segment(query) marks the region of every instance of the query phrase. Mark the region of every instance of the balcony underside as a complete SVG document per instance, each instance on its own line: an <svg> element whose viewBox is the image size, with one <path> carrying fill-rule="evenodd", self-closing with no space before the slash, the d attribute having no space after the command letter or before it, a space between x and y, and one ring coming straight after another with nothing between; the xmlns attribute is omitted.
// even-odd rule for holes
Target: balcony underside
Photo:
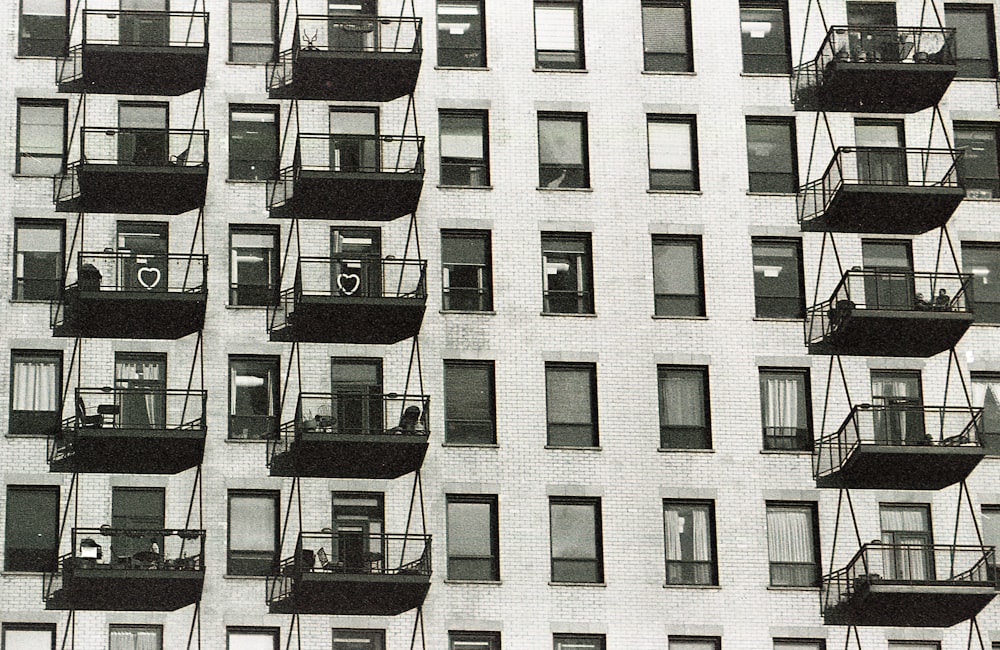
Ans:
<svg viewBox="0 0 1000 650"><path fill-rule="evenodd" d="M836 111L878 113L912 113L938 104L957 73L957 65L902 63L877 63L841 61L834 59L827 65L817 86L810 91L800 92L796 102L796 109L812 111Z"/></svg>
<svg viewBox="0 0 1000 650"><path fill-rule="evenodd" d="M50 463L50 470L56 472L150 474L175 474L200 465L204 456L205 430L164 430L112 428L84 428L73 434L72 442L65 452Z"/></svg>
<svg viewBox="0 0 1000 650"><path fill-rule="evenodd" d="M987 452L981 447L971 447L875 445L863 444L855 447L839 470L817 479L817 486L859 489L939 490L964 480L985 456Z"/></svg>
<svg viewBox="0 0 1000 650"><path fill-rule="evenodd" d="M938 584L897 584L880 582L868 586L858 591L845 601L824 611L824 622L829 625L885 626L900 627L949 627L974 617L991 601L996 593L995 587L988 583L958 585Z"/></svg>
<svg viewBox="0 0 1000 650"><path fill-rule="evenodd" d="M208 47L185 47L84 44L82 48L82 70L79 77L58 84L60 92L175 96L199 89L205 86L208 57Z"/></svg>
<svg viewBox="0 0 1000 650"><path fill-rule="evenodd" d="M199 570L135 570L114 569L105 567L79 568L67 569L63 576L63 588L55 592L47 602L47 609L66 609L120 611L173 611L200 601L204 579L204 572Z"/></svg>
<svg viewBox="0 0 1000 650"><path fill-rule="evenodd" d="M957 344L974 320L970 312L931 312L855 309L842 317L836 330L820 340L809 344L809 353L814 354L832 354L854 356L919 357L926 358L952 348Z"/></svg>
<svg viewBox="0 0 1000 650"><path fill-rule="evenodd" d="M414 336L419 332L426 306L424 300L409 298L378 298L302 297L295 306L285 326L271 330L270 337L272 341L292 342L392 344Z"/></svg>
<svg viewBox="0 0 1000 650"><path fill-rule="evenodd" d="M427 436L397 434L375 435L351 435L302 432L287 452L275 456L270 470L271 476L302 476L306 477L394 479L419 469L422 464L427 448Z"/></svg>
<svg viewBox="0 0 1000 650"><path fill-rule="evenodd" d="M57 202L56 206L58 211L151 214L162 214L175 215L203 207L205 202L208 172L207 166L144 166L109 164L92 164L82 163L78 169L79 192L75 198Z"/></svg>
<svg viewBox="0 0 1000 650"><path fill-rule="evenodd" d="M207 297L205 292L196 293L116 291L81 291L74 286L65 290L63 308L63 322L54 326L54 335L59 336L96 338L163 339L177 339L201 330L204 325Z"/></svg>
<svg viewBox="0 0 1000 650"><path fill-rule="evenodd" d="M802 231L898 234L922 234L946 224L965 196L965 191L962 187L844 184L838 189L827 207L820 215L802 222Z"/></svg>
<svg viewBox="0 0 1000 650"><path fill-rule="evenodd" d="M353 52L349 51L335 52L320 50L298 50L293 68L291 82L269 89L270 98L289 99L385 102L413 93L421 64L421 53Z"/></svg>
<svg viewBox="0 0 1000 650"><path fill-rule="evenodd" d="M394 616L416 608L423 604L430 586L430 577L426 575L386 575L352 574L312 571L305 573L298 579L291 597L270 602L270 613L295 613L312 614Z"/></svg>
<svg viewBox="0 0 1000 650"><path fill-rule="evenodd" d="M270 208L270 216L280 218L304 218L373 221L390 221L413 213L417 208L423 184L423 173L351 172L311 171L303 170L293 182L291 197L281 205Z"/></svg>

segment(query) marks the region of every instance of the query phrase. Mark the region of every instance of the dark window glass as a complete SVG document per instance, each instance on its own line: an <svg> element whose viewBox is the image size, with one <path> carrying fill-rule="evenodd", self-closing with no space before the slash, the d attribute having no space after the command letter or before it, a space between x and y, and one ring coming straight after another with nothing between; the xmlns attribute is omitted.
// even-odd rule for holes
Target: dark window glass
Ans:
<svg viewBox="0 0 1000 650"><path fill-rule="evenodd" d="M1000 244L988 243L962 243L961 249L964 272L972 274L972 280L967 292L976 322L989 323L1000 323L1000 252Z"/></svg>
<svg viewBox="0 0 1000 650"><path fill-rule="evenodd" d="M694 116L681 116L647 115L647 121L650 189L659 190L698 190L700 186L697 151L696 120Z"/></svg>
<svg viewBox="0 0 1000 650"><path fill-rule="evenodd" d="M997 64L993 4L945 4L945 21L949 27L955 28L956 55L958 70L958 77L971 78L995 78L997 74Z"/></svg>
<svg viewBox="0 0 1000 650"><path fill-rule="evenodd" d="M916 293L912 276L906 275L913 271L910 241L901 240L868 240L862 239L863 267L865 271L881 271L867 274L864 279L864 305L866 309L907 310L920 303L927 304L937 297Z"/></svg>
<svg viewBox="0 0 1000 650"><path fill-rule="evenodd" d="M231 356L230 361L230 416L229 437L235 439L265 439L277 434L278 399L279 363L278 357L249 357Z"/></svg>
<svg viewBox="0 0 1000 650"><path fill-rule="evenodd" d="M1000 373L974 372L971 375L971 384L974 406L983 408L982 425L981 431L985 447L989 453L994 454L1000 453ZM996 545L1000 548L1000 542Z"/></svg>
<svg viewBox="0 0 1000 650"><path fill-rule="evenodd" d="M787 12L787 4L783 2L774 2L745 0L740 3L740 10L743 62L743 72L748 73L789 74L791 66L790 45L788 37Z"/></svg>
<svg viewBox="0 0 1000 650"><path fill-rule="evenodd" d="M605 650L605 637L602 635L583 635L555 634L553 637L553 646L554 650Z"/></svg>
<svg viewBox="0 0 1000 650"><path fill-rule="evenodd" d="M775 118L747 117L746 122L749 177L749 188L751 192L795 193L798 188L797 165L794 123L793 119Z"/></svg>
<svg viewBox="0 0 1000 650"><path fill-rule="evenodd" d="M230 106L229 142L229 178L236 180L266 180L276 178L278 161L278 108L270 106Z"/></svg>
<svg viewBox="0 0 1000 650"><path fill-rule="evenodd" d="M111 650L162 650L162 627L150 625L109 625L109 642Z"/></svg>
<svg viewBox="0 0 1000 650"><path fill-rule="evenodd" d="M445 400L446 442L450 444L496 444L495 423L494 365L492 361L444 361L445 383Z"/></svg>
<svg viewBox="0 0 1000 650"><path fill-rule="evenodd" d="M563 447L594 447L598 446L596 369L593 364L579 363L545 363L548 445Z"/></svg>
<svg viewBox="0 0 1000 650"><path fill-rule="evenodd" d="M660 431L661 435L660 446L666 449L710 449L712 445L709 409L708 376L708 368L695 366L658 366L658 375Z"/></svg>
<svg viewBox="0 0 1000 650"><path fill-rule="evenodd" d="M273 227L254 227L232 226L230 230L231 261L230 272L230 304L242 306L264 306L274 304L277 298L279 269L278 262L278 229Z"/></svg>
<svg viewBox="0 0 1000 650"><path fill-rule="evenodd" d="M493 496L465 495L447 495L447 575L449 580L495 581L500 580L499 565L499 539L497 513L497 498Z"/></svg>
<svg viewBox="0 0 1000 650"><path fill-rule="evenodd" d="M987 546L1000 547L1000 505L994 504L982 504L981 511L982 518L981 523L983 544ZM996 567L996 557L994 553L988 560L992 566Z"/></svg>
<svg viewBox="0 0 1000 650"><path fill-rule="evenodd" d="M440 181L442 185L483 187L490 185L488 154L488 119L486 111L450 111L442 110L439 115L440 121L440 148L441 162Z"/></svg>
<svg viewBox="0 0 1000 650"><path fill-rule="evenodd" d="M499 632L449 631L449 650L501 650L501 636Z"/></svg>
<svg viewBox="0 0 1000 650"><path fill-rule="evenodd" d="M61 293L64 261L64 222L54 222L27 220L16 220L15 225L15 259L14 300L39 300L48 301L59 297Z"/></svg>
<svg viewBox="0 0 1000 650"><path fill-rule="evenodd" d="M543 277L543 311L547 313L562 313L577 314L594 313L594 302L592 288L592 268L590 238L589 234L578 235L550 233L542 233Z"/></svg>
<svg viewBox="0 0 1000 650"><path fill-rule="evenodd" d="M230 0L230 61L241 63L265 63L273 61L276 49L277 15L277 0Z"/></svg>
<svg viewBox="0 0 1000 650"><path fill-rule="evenodd" d="M385 630L333 628L333 635L332 650L385 650Z"/></svg>
<svg viewBox="0 0 1000 650"><path fill-rule="evenodd" d="M719 638L703 637L675 636L670 636L668 640L668 650L719 650L721 644Z"/></svg>
<svg viewBox="0 0 1000 650"><path fill-rule="evenodd" d="M52 624L20 623L4 623L2 627L2 639L0 639L0 647L4 650L56 650L56 626Z"/></svg>
<svg viewBox="0 0 1000 650"><path fill-rule="evenodd" d="M655 310L656 316L704 316L705 312L701 250L701 237L673 237L655 236L653 240L653 259Z"/></svg>
<svg viewBox="0 0 1000 650"><path fill-rule="evenodd" d="M766 508L770 581L771 586L812 586L817 584L820 576L817 537L816 505L811 503L767 503Z"/></svg>
<svg viewBox="0 0 1000 650"><path fill-rule="evenodd" d="M58 549L59 501L59 488L55 486L8 486L6 494L6 526L5 530L4 567L7 571L51 572L56 570Z"/></svg>
<svg viewBox="0 0 1000 650"><path fill-rule="evenodd" d="M583 69L585 65L583 42L583 33L582 10L579 0L534 0L536 67L542 69Z"/></svg>
<svg viewBox="0 0 1000 650"><path fill-rule="evenodd" d="M279 493L275 491L230 491L228 497L228 540L227 573L234 575L270 575L277 561L278 541Z"/></svg>
<svg viewBox="0 0 1000 650"><path fill-rule="evenodd" d="M62 100L49 100L19 99L18 104L18 123L16 173L29 176L55 176L62 172L64 165L66 141L66 121L67 103Z"/></svg>
<svg viewBox="0 0 1000 650"><path fill-rule="evenodd" d="M585 114L538 113L539 172L539 186L547 188L585 188L590 187L587 118Z"/></svg>
<svg viewBox="0 0 1000 650"><path fill-rule="evenodd" d="M803 639L774 639L773 650L826 650L825 640Z"/></svg>
<svg viewBox="0 0 1000 650"><path fill-rule="evenodd" d="M874 185L904 185L908 183L908 167L905 152L904 123L898 120L862 119L855 119L855 141L858 148L856 154L857 177L862 183Z"/></svg>
<svg viewBox="0 0 1000 650"><path fill-rule="evenodd" d="M443 309L451 311L489 311L493 310L491 259L491 236L489 231L442 231L442 267L443 273L442 286L443 294L442 299Z"/></svg>
<svg viewBox="0 0 1000 650"><path fill-rule="evenodd" d="M21 350L12 350L11 355L11 392L9 434L14 435L52 435L58 432L60 423L62 364L62 353L57 351Z"/></svg>
<svg viewBox="0 0 1000 650"><path fill-rule="evenodd" d="M963 151L963 155L958 164L960 179L966 190L966 195L971 198L1000 198L1000 166L998 160L997 126L993 124L955 123L954 128L955 147Z"/></svg>
<svg viewBox="0 0 1000 650"><path fill-rule="evenodd" d="M649 71L692 72L693 68L689 0L642 0L642 19L644 54L644 70Z"/></svg>
<svg viewBox="0 0 1000 650"><path fill-rule="evenodd" d="M666 584L713 585L718 584L716 557L714 514L714 504L710 501L663 500L666 559Z"/></svg>
<svg viewBox="0 0 1000 650"><path fill-rule="evenodd" d="M764 449L777 450L812 450L811 408L808 370L800 369L761 369L759 373Z"/></svg>
<svg viewBox="0 0 1000 650"><path fill-rule="evenodd" d="M68 0L20 0L20 22L18 56L66 57L68 43Z"/></svg>
<svg viewBox="0 0 1000 650"><path fill-rule="evenodd" d="M797 240L782 240L754 239L752 243L755 293L756 316L763 318L802 318L805 312L803 275L801 257L801 242Z"/></svg>
<svg viewBox="0 0 1000 650"><path fill-rule="evenodd" d="M226 650L279 650L280 630L272 628L234 627L228 627L227 632L227 643Z"/></svg>
<svg viewBox="0 0 1000 650"><path fill-rule="evenodd" d="M479 68L487 66L483 0L437 0L437 33L438 65L444 67L456 67Z"/></svg>
<svg viewBox="0 0 1000 650"><path fill-rule="evenodd" d="M551 552L551 578L553 582L599 583L604 581L601 523L601 505L599 499L554 498L550 499Z"/></svg>

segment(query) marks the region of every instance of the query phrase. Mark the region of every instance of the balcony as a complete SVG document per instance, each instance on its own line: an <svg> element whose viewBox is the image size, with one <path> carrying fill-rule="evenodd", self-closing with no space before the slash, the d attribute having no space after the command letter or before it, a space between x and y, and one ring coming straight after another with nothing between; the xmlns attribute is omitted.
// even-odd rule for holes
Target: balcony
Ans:
<svg viewBox="0 0 1000 650"><path fill-rule="evenodd" d="M281 292L277 306L268 308L268 327L271 341L391 344L414 336L419 332L425 310L426 298L426 261L409 259L352 258L341 256L332 258L298 258L294 287Z"/></svg>
<svg viewBox="0 0 1000 650"><path fill-rule="evenodd" d="M294 556L281 562L278 574L267 579L267 598L271 613L393 616L422 606L430 585L431 565L431 539L430 535L396 534L372 534L324 531L300 533Z"/></svg>
<svg viewBox="0 0 1000 650"><path fill-rule="evenodd" d="M800 188L797 199L797 217L802 231L896 234L921 234L946 224L966 194L955 166L963 154L960 150L940 149L861 147L839 147L821 178Z"/></svg>
<svg viewBox="0 0 1000 650"><path fill-rule="evenodd" d="M279 437L268 442L268 462L273 476L305 476L309 477L394 479L419 469L427 449L430 397L425 395L376 394L342 391L333 394L304 393L299 396L294 420L284 424Z"/></svg>
<svg viewBox="0 0 1000 650"><path fill-rule="evenodd" d="M957 73L955 29L935 27L861 26L833 26L829 31L815 59L794 69L791 78L792 100L797 110L884 113L911 113L934 106L939 102Z"/></svg>
<svg viewBox="0 0 1000 650"><path fill-rule="evenodd" d="M205 531L185 529L125 529L102 526L98 528L72 528L73 552L60 558L61 573L46 577L45 593L48 609L160 611L173 611L200 600L204 578Z"/></svg>
<svg viewBox="0 0 1000 650"><path fill-rule="evenodd" d="M80 132L81 159L69 165L65 174L54 178L54 199L58 211L177 215L204 206L208 173L208 130L151 129L83 127Z"/></svg>
<svg viewBox="0 0 1000 650"><path fill-rule="evenodd" d="M56 61L56 81L61 92L175 96L205 87L208 53L208 14L203 12L142 11L115 9L84 9L82 13L82 42L69 48L68 57Z"/></svg>
<svg viewBox="0 0 1000 650"><path fill-rule="evenodd" d="M853 269L846 272L829 300L808 309L805 322L805 339L810 353L864 356L929 357L954 347L974 320L965 293L972 279L971 274Z"/></svg>
<svg viewBox="0 0 1000 650"><path fill-rule="evenodd" d="M876 541L862 547L847 566L824 577L821 586L821 607L825 624L832 625L916 627L949 627L976 616L993 598L997 589L995 573L994 547L938 545L881 544Z"/></svg>
<svg viewBox="0 0 1000 650"><path fill-rule="evenodd" d="M295 31L291 49L280 52L277 63L267 64L267 87L270 98L291 99L385 102L413 93L420 69L422 49L421 34L422 20L418 18L392 17L361 17L299 15L296 19Z"/></svg>
<svg viewBox="0 0 1000 650"><path fill-rule="evenodd" d="M51 471L64 472L146 474L173 474L201 465L206 437L205 415L207 403L207 392L197 390L182 390L153 387L139 388L104 388L77 388L75 396L75 415L63 421L61 431L48 438L48 458Z"/></svg>
<svg viewBox="0 0 1000 650"><path fill-rule="evenodd" d="M422 189L424 170L424 138L420 136L300 134L296 143L293 164L281 171L277 180L267 181L267 203L271 217L285 217L374 221L390 221L412 213L416 210Z"/></svg>
<svg viewBox="0 0 1000 650"><path fill-rule="evenodd" d="M964 480L986 455L980 435L982 424L982 408L924 406L910 403L902 397L893 404L883 405L862 404L855 406L837 431L818 440L814 449L814 473L818 486L858 489L887 489L938 490Z"/></svg>
<svg viewBox="0 0 1000 650"><path fill-rule="evenodd" d="M108 338L157 339L176 339L203 329L207 299L207 255L159 254L146 255L120 249L116 252L82 252L77 255L76 281L64 288L61 300L51 303L50 322L56 336Z"/></svg>

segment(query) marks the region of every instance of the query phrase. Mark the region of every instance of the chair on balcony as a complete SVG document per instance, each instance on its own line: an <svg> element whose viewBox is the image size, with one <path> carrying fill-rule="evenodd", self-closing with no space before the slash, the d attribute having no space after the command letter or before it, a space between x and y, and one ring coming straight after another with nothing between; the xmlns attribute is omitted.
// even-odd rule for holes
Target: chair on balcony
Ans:
<svg viewBox="0 0 1000 650"><path fill-rule="evenodd" d="M118 415L120 410L120 406L113 404L104 404L98 405L96 415L87 415L85 401L79 395L75 401L77 426L83 428L102 428L105 423L106 416L111 416L113 422L114 417Z"/></svg>
<svg viewBox="0 0 1000 650"><path fill-rule="evenodd" d="M399 423L396 427L391 428L388 432L394 434L414 434L419 421L421 412L419 407L412 405L405 408L401 417Z"/></svg>
<svg viewBox="0 0 1000 650"><path fill-rule="evenodd" d="M189 155L190 149L188 148L183 151L175 156L171 156L170 160L170 164L174 166L182 167L186 165Z"/></svg>

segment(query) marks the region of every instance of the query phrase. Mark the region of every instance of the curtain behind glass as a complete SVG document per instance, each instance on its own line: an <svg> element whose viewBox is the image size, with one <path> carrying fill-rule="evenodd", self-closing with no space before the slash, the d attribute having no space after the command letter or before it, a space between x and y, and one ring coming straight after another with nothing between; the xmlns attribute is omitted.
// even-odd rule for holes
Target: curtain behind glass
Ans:
<svg viewBox="0 0 1000 650"><path fill-rule="evenodd" d="M14 364L12 411L57 411L58 382L56 376L56 360L33 359L15 359Z"/></svg>
<svg viewBox="0 0 1000 650"><path fill-rule="evenodd" d="M797 378L785 377L761 377L761 384L764 426L767 436L780 439L775 441L777 448L795 448L800 424L799 415L801 408L799 401L799 390L800 382ZM781 437L787 440L780 441Z"/></svg>

